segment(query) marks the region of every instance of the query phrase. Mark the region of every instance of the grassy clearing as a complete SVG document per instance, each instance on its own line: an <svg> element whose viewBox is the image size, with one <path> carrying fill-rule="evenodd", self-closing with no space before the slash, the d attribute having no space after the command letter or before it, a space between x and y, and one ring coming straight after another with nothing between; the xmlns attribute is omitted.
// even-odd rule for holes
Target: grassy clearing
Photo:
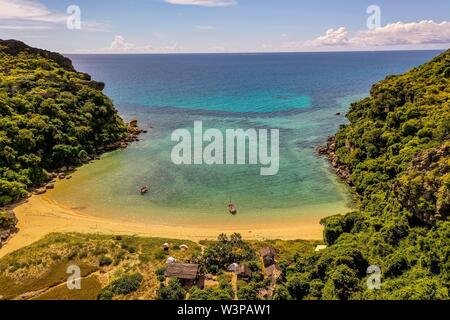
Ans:
<svg viewBox="0 0 450 320"><path fill-rule="evenodd" d="M12 299L22 295L51 289L44 294L36 297L40 299L48 300L59 299L78 299L85 300L96 299L102 287L127 274L134 273L141 273L144 278L138 291L125 295L114 297L120 299L153 299L159 284L155 274L155 270L164 267L168 256L174 257L178 261L188 262L201 253L201 247L192 241L173 240L158 238L143 238L132 236L87 235L72 233L70 234L51 234L36 243L10 254L0 259L0 296L4 299ZM81 277L88 277L82 280L82 290L70 290L64 285L68 278L67 269L68 265L78 265L81 270ZM97 271L104 276L107 282L102 285L97 278L89 275ZM170 250L165 252L162 248L164 243L170 243ZM179 248L183 243L190 248L184 251Z"/></svg>
<svg viewBox="0 0 450 320"><path fill-rule="evenodd" d="M37 297L31 300L96 300L97 296L100 291L102 286L96 275L91 275L81 281L81 290L69 290L65 284L60 285Z"/></svg>
<svg viewBox="0 0 450 320"><path fill-rule="evenodd" d="M61 262L52 266L47 270L40 274L20 279L15 279L10 275L0 275L0 295L2 295L4 299L12 299L26 293L33 292L56 286L67 281L68 276L66 272L67 271L68 263ZM81 275L83 277L97 270L96 266L85 265L80 265Z"/></svg>

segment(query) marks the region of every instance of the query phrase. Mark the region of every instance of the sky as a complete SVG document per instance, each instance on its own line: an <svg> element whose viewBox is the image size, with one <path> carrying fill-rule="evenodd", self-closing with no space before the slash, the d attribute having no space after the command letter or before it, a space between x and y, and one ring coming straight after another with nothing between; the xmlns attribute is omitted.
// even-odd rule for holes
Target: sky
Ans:
<svg viewBox="0 0 450 320"><path fill-rule="evenodd" d="M309 1L297 0L0 0L0 39L18 39L32 46L65 53L186 53L233 52L287 52L320 51L387 50L433 49L446 49L450 47L450 0L409 1L405 0L313 0Z"/></svg>

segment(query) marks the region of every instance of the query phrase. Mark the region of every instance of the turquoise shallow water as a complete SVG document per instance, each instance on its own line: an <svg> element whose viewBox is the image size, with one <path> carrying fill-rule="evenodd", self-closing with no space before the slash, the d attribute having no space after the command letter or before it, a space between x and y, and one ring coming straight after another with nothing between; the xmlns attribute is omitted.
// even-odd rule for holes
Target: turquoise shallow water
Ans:
<svg viewBox="0 0 450 320"><path fill-rule="evenodd" d="M240 213L231 221L238 224L257 223L262 219L292 220L311 215L323 216L347 211L351 201L350 191L335 176L324 159L315 155L315 148L325 142L346 120L335 113L344 114L351 103L367 94L371 84L389 74L403 72L431 58L438 52L404 52L380 53L229 55L147 55L124 56L81 55L71 57L79 70L90 73L94 79L107 82L106 93L113 99L121 114L127 119L138 118L142 127L149 129L149 133L142 136L142 140L123 150L104 155L101 160L79 170L70 181L65 181L51 194L55 200L74 207L85 208L104 214L151 219L162 224L192 223L197 225L206 220L219 223L231 223L225 207L231 201L237 204ZM209 166L205 165L175 166L170 159L171 149L176 144L169 139L174 129L193 127L194 121L200 121L208 128L228 129L275 128L280 130L280 170L277 175L264 177L259 174L260 166ZM151 185L151 192L142 197L137 191L141 185Z"/></svg>

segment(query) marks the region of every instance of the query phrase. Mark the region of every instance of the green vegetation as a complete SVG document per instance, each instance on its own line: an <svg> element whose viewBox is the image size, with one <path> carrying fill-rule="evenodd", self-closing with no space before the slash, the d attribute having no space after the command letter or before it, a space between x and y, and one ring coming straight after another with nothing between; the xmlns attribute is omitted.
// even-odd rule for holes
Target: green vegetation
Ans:
<svg viewBox="0 0 450 320"><path fill-rule="evenodd" d="M231 264L235 262L252 260L256 255L254 249L247 243L243 241L240 234L232 234L229 239L227 235L223 234L218 236L218 241L210 244L202 257L202 262L208 271L214 274L218 272L221 269L226 269Z"/></svg>
<svg viewBox="0 0 450 320"><path fill-rule="evenodd" d="M58 300L93 300L97 299L98 292L101 290L101 284L98 279L96 275L92 275L82 280L82 290L70 290L65 283L49 290L49 291L35 298L32 298L32 300L51 300L49 301Z"/></svg>
<svg viewBox="0 0 450 320"><path fill-rule="evenodd" d="M112 300L115 296L120 295L126 295L131 293L137 291L140 286L143 279L142 275L138 273L128 275L124 275L119 278L115 280L106 287L102 289L98 296L98 300Z"/></svg>
<svg viewBox="0 0 450 320"><path fill-rule="evenodd" d="M184 300L186 294L185 290L177 279L171 279L167 285L162 284L160 288L159 288L157 292L157 296L159 300Z"/></svg>
<svg viewBox="0 0 450 320"><path fill-rule="evenodd" d="M360 210L343 216L335 216L322 220L325 227L324 237L330 247L324 252L305 261L298 260L299 268L308 273L312 280L323 281L322 299L449 299L450 277L450 221L450 138L450 50L429 62L403 75L390 77L373 86L370 97L353 104L348 115L351 124L342 127L336 137L335 151L339 162L351 171L351 183L359 196ZM382 290L367 290L365 273L368 265L380 265L383 274Z"/></svg>
<svg viewBox="0 0 450 320"><path fill-rule="evenodd" d="M203 289L203 290L197 287L192 287L189 293L189 300L205 301L210 300L218 300L220 301L233 300L234 295L234 291L232 287L231 281L231 276L227 274L222 274L217 277L218 286L210 287Z"/></svg>
<svg viewBox="0 0 450 320"><path fill-rule="evenodd" d="M10 214L6 211L4 211L0 210L0 229L3 228L7 228L12 225L14 224L14 222Z"/></svg>
<svg viewBox="0 0 450 320"><path fill-rule="evenodd" d="M170 254L178 260L183 261L191 260L199 256L201 249L197 244L187 241L152 238L143 238L128 236L114 236L71 234L50 234L32 245L10 254L0 259L0 299L12 299L21 296L25 296L30 299L106 299L133 299L137 298L156 299L154 292L159 288L159 282L154 271L164 267L166 260L155 259L155 253L160 251L164 243L169 242L173 245ZM67 268L71 265L79 266L81 271L81 290L68 290L66 283L68 279ZM189 245L189 249L185 251L178 249L181 244ZM134 248L134 254L123 248Z"/></svg>
<svg viewBox="0 0 450 320"><path fill-rule="evenodd" d="M89 75L75 71L70 60L58 54L42 50L31 48L20 42L12 40L4 41L0 39L0 207L9 204L26 196L29 188L41 185L52 177L48 172L66 166L75 166L80 164L90 155L95 154L108 145L116 142L126 134L126 127L109 99L101 91L105 84L92 81Z"/></svg>
<svg viewBox="0 0 450 320"><path fill-rule="evenodd" d="M389 77L372 88L370 97L353 104L348 116L350 124L341 127L332 148L339 168L347 170L358 199L358 209L343 216L334 216L323 219L325 250L314 252L319 241L243 241L240 234L220 235L217 241L203 241L198 244L188 241L132 237L68 234L53 234L32 245L0 259L0 296L7 299L43 290L49 291L30 298L67 297L61 286L66 276L66 267L69 262L83 266L83 276L90 280L85 297L102 299L227 300L237 297L242 300L272 299L277 300L326 300L375 299L426 300L449 299L450 281L450 106L450 50L430 62L403 75ZM0 155L0 164L5 166L0 173L0 190L8 190L0 195L4 204L19 197L22 191L39 180L45 169L60 165L59 148L36 153L39 159L37 167L24 166L17 155L32 154L11 152L30 145L27 131L19 133L26 141L12 138L8 132L19 132L31 118L17 113L23 107L15 101L14 108L2 103L3 99L17 101L13 96L17 91L26 105L32 104L26 95L37 88L15 90L5 86L3 94L0 86L0 143L6 152ZM166 261L169 256L180 262L200 264L202 273L208 274L209 283L204 288L184 287L178 280L164 278ZM81 83L81 91L91 89L81 75L70 70L69 62L60 57L50 63L54 69L63 69L62 78ZM275 279L269 275L258 252L268 245L277 253L275 261L283 274ZM0 52L8 62L12 58L19 69L49 71L38 64L33 68L27 64L34 59L14 60L35 53L23 52L12 54L3 48ZM379 266L381 270L381 290L371 290L367 284L370 279L369 266ZM94 134L87 140L68 139L88 153L93 152L100 144ZM234 263L247 265L253 273L249 279L239 279L227 269ZM122 124L117 119L111 132L121 132ZM0 225L8 223L6 214L0 211ZM106 281L99 282L96 273L107 274ZM102 101L110 107L110 117L118 119L107 100ZM55 124L60 136L71 135ZM187 244L189 250L179 250L180 244ZM165 242L171 243L168 251L162 249ZM53 123L48 115L44 124ZM43 57L48 60L48 53L43 52ZM60 105L57 114L65 109ZM100 291L99 283L106 285Z"/></svg>

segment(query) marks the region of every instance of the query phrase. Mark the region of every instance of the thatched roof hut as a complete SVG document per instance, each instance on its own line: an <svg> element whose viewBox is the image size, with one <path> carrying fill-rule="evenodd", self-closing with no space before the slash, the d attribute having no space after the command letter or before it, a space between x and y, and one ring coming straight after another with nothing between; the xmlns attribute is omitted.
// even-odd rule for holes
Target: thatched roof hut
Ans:
<svg viewBox="0 0 450 320"><path fill-rule="evenodd" d="M274 277L277 279L281 277L283 273L281 269L280 269L278 265L274 264L266 268L266 273L267 277Z"/></svg>
<svg viewBox="0 0 450 320"><path fill-rule="evenodd" d="M241 264L237 267L236 272L237 276L240 278L244 279L248 279L252 276L252 272L249 266L245 264Z"/></svg>
<svg viewBox="0 0 450 320"><path fill-rule="evenodd" d="M198 278L199 274L199 265L197 264L172 263L171 263L167 267L165 274L166 277L172 278L176 278L182 280L195 280Z"/></svg>
<svg viewBox="0 0 450 320"><path fill-rule="evenodd" d="M265 268L266 267L268 267L274 264L275 264L276 251L272 248L270 247L266 247L260 250L260 252L261 256L263 260Z"/></svg>
<svg viewBox="0 0 450 320"><path fill-rule="evenodd" d="M268 257L275 258L276 254L276 252L273 248L269 247L265 247L260 250L260 253L263 258Z"/></svg>
<svg viewBox="0 0 450 320"><path fill-rule="evenodd" d="M174 257L170 257L166 260L166 264L171 264L176 262L176 259Z"/></svg>
<svg viewBox="0 0 450 320"><path fill-rule="evenodd" d="M237 272L237 270L239 266L237 263L232 263L227 269L228 271L233 272Z"/></svg>

